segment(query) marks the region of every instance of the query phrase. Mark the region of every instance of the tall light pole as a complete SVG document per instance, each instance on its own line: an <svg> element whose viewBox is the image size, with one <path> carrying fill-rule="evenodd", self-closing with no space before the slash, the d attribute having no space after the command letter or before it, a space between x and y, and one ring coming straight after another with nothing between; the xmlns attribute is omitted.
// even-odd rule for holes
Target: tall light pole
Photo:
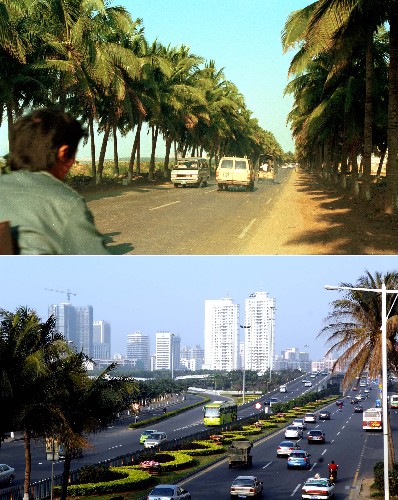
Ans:
<svg viewBox="0 0 398 500"><path fill-rule="evenodd" d="M245 404L245 383L246 373L245 369L246 359L246 340L244 337L243 350L243 372L242 391L242 404ZM240 328L244 329L248 329L252 327L250 325L246 326L240 325Z"/></svg>
<svg viewBox="0 0 398 500"><path fill-rule="evenodd" d="M173 381L174 375L174 338L175 334L172 333L170 336L170 340L171 358L171 378Z"/></svg>
<svg viewBox="0 0 398 500"><path fill-rule="evenodd" d="M381 289L374 289L354 287L334 286L326 285L324 289L331 290L344 290L368 292L381 293L382 303L382 323L381 327L382 343L382 394L383 442L384 479L385 500L389 500L390 496L389 491L389 466L388 462L389 458L388 447L388 418L387 395L387 316L386 297L387 293L392 294L398 294L398 290L386 290L386 287L383 281Z"/></svg>

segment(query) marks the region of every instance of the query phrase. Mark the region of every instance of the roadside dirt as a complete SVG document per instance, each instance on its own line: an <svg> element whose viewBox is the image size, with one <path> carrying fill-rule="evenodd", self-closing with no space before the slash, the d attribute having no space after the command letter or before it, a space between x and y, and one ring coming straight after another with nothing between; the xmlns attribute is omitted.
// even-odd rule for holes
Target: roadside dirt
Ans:
<svg viewBox="0 0 398 500"><path fill-rule="evenodd" d="M247 254L284 255L366 255L396 254L398 249L398 219L385 214L382 208L383 188L374 188L375 196L370 202L360 201L351 194L306 172L297 170L291 173L271 214L256 232L248 245Z"/></svg>

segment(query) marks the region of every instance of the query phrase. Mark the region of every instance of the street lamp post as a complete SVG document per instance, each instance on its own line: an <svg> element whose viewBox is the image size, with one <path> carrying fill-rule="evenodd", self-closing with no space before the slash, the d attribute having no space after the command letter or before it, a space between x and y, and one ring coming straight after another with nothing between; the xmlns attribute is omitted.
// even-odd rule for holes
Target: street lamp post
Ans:
<svg viewBox="0 0 398 500"><path fill-rule="evenodd" d="M382 323L381 327L382 343L382 387L383 431L383 450L384 472L384 478L385 500L389 500L390 496L389 491L389 473L388 432L388 419L387 396L387 316L386 297L387 293L392 294L398 294L398 290L387 290L384 281L381 289L374 289L354 287L334 286L326 285L324 289L331 290L345 290L381 293L382 303Z"/></svg>
<svg viewBox="0 0 398 500"><path fill-rule="evenodd" d="M171 334L170 338L171 356L171 377L172 381L174 377L174 343L173 339L175 335L176 334Z"/></svg>
<svg viewBox="0 0 398 500"><path fill-rule="evenodd" d="M242 404L245 404L245 383L246 373L245 369L246 359L246 344L245 340L247 339L244 339L243 350L243 371L242 390ZM248 326L240 325L240 328L244 329L248 329L252 327L250 325Z"/></svg>

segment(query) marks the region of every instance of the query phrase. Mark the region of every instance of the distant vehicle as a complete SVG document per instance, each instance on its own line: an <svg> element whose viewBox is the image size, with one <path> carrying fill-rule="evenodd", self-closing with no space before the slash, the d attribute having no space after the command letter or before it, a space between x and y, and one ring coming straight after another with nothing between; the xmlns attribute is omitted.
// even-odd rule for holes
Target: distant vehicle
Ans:
<svg viewBox="0 0 398 500"><path fill-rule="evenodd" d="M285 385L281 385L279 389L280 392L282 393L286 393L287 391L287 386Z"/></svg>
<svg viewBox="0 0 398 500"><path fill-rule="evenodd" d="M8 485L12 483L15 477L15 469L11 467L6 464L0 464L0 484L3 485Z"/></svg>
<svg viewBox="0 0 398 500"><path fill-rule="evenodd" d="M304 384L305 387L312 387L312 382L310 381L306 381Z"/></svg>
<svg viewBox="0 0 398 500"><path fill-rule="evenodd" d="M338 399L337 401L336 399L336 403L335 401L336 406L344 406L344 400L342 399Z"/></svg>
<svg viewBox="0 0 398 500"><path fill-rule="evenodd" d="M291 425L296 426L298 426L303 429L303 430L307 428L306 422L305 422L304 418L297 418L295 419L294 419Z"/></svg>
<svg viewBox="0 0 398 500"><path fill-rule="evenodd" d="M291 425L293 426L288 426L285 430L285 438L295 439L299 439L302 438L303 434L303 430L300 427Z"/></svg>
<svg viewBox="0 0 398 500"><path fill-rule="evenodd" d="M307 499L311 500L316 499L328 500L334 497L334 491L335 485L327 478L310 478L305 481L301 491L302 495L301 499Z"/></svg>
<svg viewBox="0 0 398 500"><path fill-rule="evenodd" d="M171 169L171 181L174 185L174 187L191 185L201 187L207 185L210 178L210 170L208 162L205 158L195 157L188 157L186 158L178 159L177 164Z"/></svg>
<svg viewBox="0 0 398 500"><path fill-rule="evenodd" d="M274 404L279 403L279 399L275 397L271 397L270 400L270 406L272 406Z"/></svg>
<svg viewBox="0 0 398 500"><path fill-rule="evenodd" d="M397 409L398 407L398 395L395 394L390 396L390 408L393 409Z"/></svg>
<svg viewBox="0 0 398 500"><path fill-rule="evenodd" d="M310 469L311 465L310 460L310 455L307 451L303 450L295 450L290 453L287 460L287 467L288 469L293 468L303 468Z"/></svg>
<svg viewBox="0 0 398 500"><path fill-rule="evenodd" d="M367 385L367 381L365 380L361 380L359 384L360 387L366 387Z"/></svg>
<svg viewBox="0 0 398 500"><path fill-rule="evenodd" d="M355 406L354 409L354 413L363 413L364 411L364 410L363 406L357 405L359 406Z"/></svg>
<svg viewBox="0 0 398 500"><path fill-rule="evenodd" d="M231 157L222 157L216 172L216 178L219 192L224 189L228 190L229 187L244 187L248 190L253 191L254 187L255 174L251 160L247 158Z"/></svg>
<svg viewBox="0 0 398 500"><path fill-rule="evenodd" d="M315 423L316 421L316 414L314 413L306 413L304 416L304 421L307 422Z"/></svg>
<svg viewBox="0 0 398 500"><path fill-rule="evenodd" d="M144 444L144 442L150 435L158 432L157 430L153 429L147 429L143 431L140 436L140 444Z"/></svg>
<svg viewBox="0 0 398 500"><path fill-rule="evenodd" d="M293 441L285 440L280 443L277 448L277 455L278 457L283 456L288 456L292 451L299 450L301 449L297 442Z"/></svg>
<svg viewBox="0 0 398 500"><path fill-rule="evenodd" d="M382 408L371 408L363 411L363 430L382 430Z"/></svg>
<svg viewBox="0 0 398 500"><path fill-rule="evenodd" d="M327 376L328 374L329 373L325 371L320 374L323 376Z"/></svg>
<svg viewBox="0 0 398 500"><path fill-rule="evenodd" d="M325 410L321 410L319 413L319 420L330 420L331 416L331 413L329 411Z"/></svg>
<svg viewBox="0 0 398 500"><path fill-rule="evenodd" d="M237 420L237 404L233 402L225 401L215 401L208 403L204 406L204 425L208 426L215 425L220 425L232 422Z"/></svg>
<svg viewBox="0 0 398 500"><path fill-rule="evenodd" d="M150 435L144 442L144 448L153 448L158 446L162 443L166 441L167 441L167 437L166 433L162 432L158 432Z"/></svg>
<svg viewBox="0 0 398 500"><path fill-rule="evenodd" d="M325 434L322 430L318 429L313 429L307 433L307 438L308 444L317 443L325 443Z"/></svg>
<svg viewBox="0 0 398 500"><path fill-rule="evenodd" d="M181 486L172 484L159 484L152 490L146 498L146 500L168 500L172 499L177 500L191 500L191 496L189 492L182 488Z"/></svg>
<svg viewBox="0 0 398 500"><path fill-rule="evenodd" d="M310 376L311 378L315 378L317 374L316 373L312 373Z"/></svg>
<svg viewBox="0 0 398 500"><path fill-rule="evenodd" d="M230 489L231 500L235 497L240 498L250 498L248 497L258 498L262 495L263 487L263 482L259 480L256 476L238 476L233 482Z"/></svg>

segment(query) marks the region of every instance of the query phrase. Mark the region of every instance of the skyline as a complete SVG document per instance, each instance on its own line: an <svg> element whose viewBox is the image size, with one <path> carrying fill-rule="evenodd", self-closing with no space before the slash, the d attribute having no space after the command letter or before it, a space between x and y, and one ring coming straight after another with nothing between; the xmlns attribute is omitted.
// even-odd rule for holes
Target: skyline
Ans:
<svg viewBox="0 0 398 500"><path fill-rule="evenodd" d="M42 319L47 319L48 305L66 302L66 294L50 291L46 289L71 291L71 304L78 306L93 305L94 320L105 320L111 323L112 353L126 354L127 334L140 331L150 336L153 353L155 333L159 331L169 331L181 337L181 345L204 345L204 312L206 299L232 298L240 307L240 321L244 316L244 299L256 291L266 291L276 302L275 337L275 355L292 346L308 352L312 361L321 358L326 350L324 339L316 337L330 308L328 304L340 296L340 292L324 290L324 285L337 285L342 282L354 283L366 271L383 273L398 269L397 257L391 256L206 256L150 256L118 257L17 256L0 258L1 294L0 307L14 312L19 305L35 309Z"/></svg>
<svg viewBox="0 0 398 500"><path fill-rule="evenodd" d="M310 4L310 0L291 0L285 3L278 0L200 0L193 1L179 0L168 0L166 9L160 6L162 0L112 0L112 6L124 6L134 20L138 18L143 19L144 34L150 45L156 39L164 45L178 46L183 45L190 47L192 53L203 58L207 61L214 60L217 70L224 68L225 78L233 82L244 97L247 108L253 112L253 117L257 118L261 127L273 133L276 139L285 152L295 150L290 129L286 124L286 118L292 107L293 103L291 96L282 96L288 81L288 68L295 52L282 53L281 32L289 14ZM133 139L130 133L127 138L118 137L120 158L129 157ZM7 128L4 123L0 128L0 157L8 152L7 135ZM142 137L142 157L150 157L150 137L143 130ZM78 159L90 158L90 143L85 146L81 144L77 155ZM113 158L113 142L111 138L108 142L106 157ZM160 140L157 150L157 157L164 155L164 148ZM95 139L99 146L102 134Z"/></svg>

